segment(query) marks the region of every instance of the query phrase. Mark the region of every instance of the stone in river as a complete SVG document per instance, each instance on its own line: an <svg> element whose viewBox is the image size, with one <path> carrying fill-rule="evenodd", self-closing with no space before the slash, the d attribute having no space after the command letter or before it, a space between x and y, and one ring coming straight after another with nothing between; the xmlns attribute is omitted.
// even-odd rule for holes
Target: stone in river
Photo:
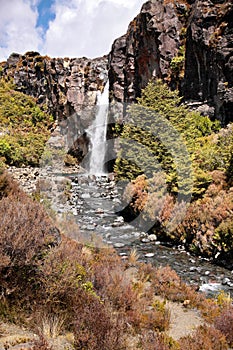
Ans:
<svg viewBox="0 0 233 350"><path fill-rule="evenodd" d="M157 236L154 234L150 234L152 235L148 235L148 239L151 241L156 241L157 240Z"/></svg>
<svg viewBox="0 0 233 350"><path fill-rule="evenodd" d="M121 248L125 246L125 244L121 243L115 243L114 246L116 248Z"/></svg>
<svg viewBox="0 0 233 350"><path fill-rule="evenodd" d="M119 227L124 225L124 223L119 221L116 221L112 223L112 227Z"/></svg>
<svg viewBox="0 0 233 350"><path fill-rule="evenodd" d="M141 238L141 242L144 243L149 243L151 241L147 238Z"/></svg>
<svg viewBox="0 0 233 350"><path fill-rule="evenodd" d="M150 258L154 257L155 254L153 253L148 253L144 255L146 256L144 257Z"/></svg>
<svg viewBox="0 0 233 350"><path fill-rule="evenodd" d="M229 278L225 277L224 279L223 277L222 283L223 285L227 285L231 282Z"/></svg>
<svg viewBox="0 0 233 350"><path fill-rule="evenodd" d="M81 196L81 198L86 199L90 198L90 193L83 193Z"/></svg>
<svg viewBox="0 0 233 350"><path fill-rule="evenodd" d="M103 214L104 212L105 211L101 208L97 208L95 211L96 214Z"/></svg>

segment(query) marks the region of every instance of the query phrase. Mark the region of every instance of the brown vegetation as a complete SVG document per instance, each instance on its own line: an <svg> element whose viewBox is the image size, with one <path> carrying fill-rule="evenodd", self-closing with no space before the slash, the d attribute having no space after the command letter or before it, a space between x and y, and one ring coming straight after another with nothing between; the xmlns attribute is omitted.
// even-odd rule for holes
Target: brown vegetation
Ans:
<svg viewBox="0 0 233 350"><path fill-rule="evenodd" d="M138 262L135 251L127 264L123 263L114 250L109 248L96 248L84 245L60 235L59 231L40 205L22 193L6 174L2 173L0 180L1 189L0 212L2 224L0 230L0 250L1 258L0 275L1 285L0 316L1 320L24 324L39 335L32 349L52 350L53 346L50 340L67 332L72 332L74 349L85 350L164 349L183 350L198 347L201 340L213 349L225 349L226 340L231 344L232 309L224 300L207 302L205 298L183 283L176 273L169 268L158 268ZM188 307L197 307L210 316L208 321L212 322L213 326L199 329L195 335L182 339L180 344L165 335L170 323L170 313L166 305L166 299L182 302L189 300ZM156 298L156 294L161 295L163 299Z"/></svg>

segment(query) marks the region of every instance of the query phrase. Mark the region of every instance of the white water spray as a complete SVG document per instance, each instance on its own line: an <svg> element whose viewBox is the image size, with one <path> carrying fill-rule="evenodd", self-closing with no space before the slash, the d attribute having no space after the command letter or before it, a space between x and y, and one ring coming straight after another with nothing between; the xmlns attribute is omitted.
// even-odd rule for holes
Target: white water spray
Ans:
<svg viewBox="0 0 233 350"><path fill-rule="evenodd" d="M107 124L109 101L109 83L108 80L105 86L103 93L99 93L97 97L97 112L96 117L92 125L88 129L87 131L90 137L91 149L89 167L89 174L100 175L105 174L105 170L104 163L106 151L106 142Z"/></svg>

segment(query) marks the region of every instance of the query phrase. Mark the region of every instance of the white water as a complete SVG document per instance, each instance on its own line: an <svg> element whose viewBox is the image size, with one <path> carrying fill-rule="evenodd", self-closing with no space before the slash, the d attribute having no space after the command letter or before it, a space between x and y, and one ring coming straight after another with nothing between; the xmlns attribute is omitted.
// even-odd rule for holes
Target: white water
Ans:
<svg viewBox="0 0 233 350"><path fill-rule="evenodd" d="M100 175L105 174L104 159L105 161L106 148L107 144L106 143L107 123L109 102L109 83L108 80L105 86L103 93L99 93L97 99L97 112L96 117L92 125L88 129L88 133L90 137L91 147L91 151L89 165L89 174Z"/></svg>

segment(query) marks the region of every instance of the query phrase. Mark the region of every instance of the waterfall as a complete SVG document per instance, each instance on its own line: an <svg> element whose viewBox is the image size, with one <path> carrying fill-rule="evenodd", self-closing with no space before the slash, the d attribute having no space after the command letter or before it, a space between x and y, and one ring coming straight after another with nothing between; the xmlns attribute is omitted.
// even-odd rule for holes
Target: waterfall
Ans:
<svg viewBox="0 0 233 350"><path fill-rule="evenodd" d="M89 174L100 175L105 173L104 161L106 152L106 142L107 124L109 101L109 84L108 80L102 93L98 92L97 101L97 112L96 117L92 125L88 129L87 131L90 138L91 148L90 158L89 165Z"/></svg>

